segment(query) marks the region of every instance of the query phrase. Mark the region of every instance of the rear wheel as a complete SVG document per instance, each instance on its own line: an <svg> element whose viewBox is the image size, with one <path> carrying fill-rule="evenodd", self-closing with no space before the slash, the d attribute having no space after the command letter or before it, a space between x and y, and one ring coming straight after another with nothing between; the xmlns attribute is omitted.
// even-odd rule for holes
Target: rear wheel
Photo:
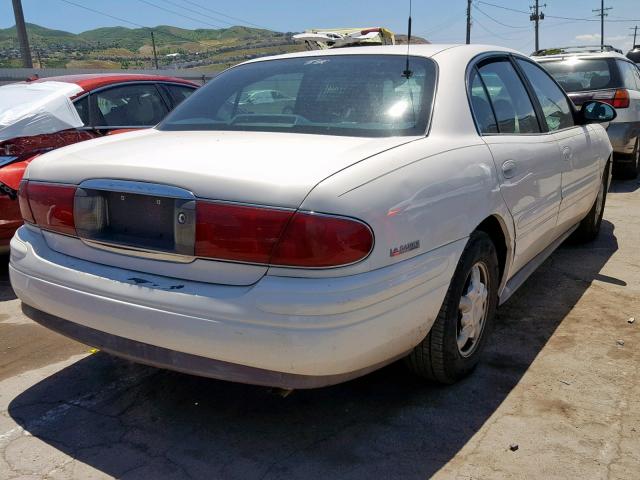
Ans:
<svg viewBox="0 0 640 480"><path fill-rule="evenodd" d="M497 294L499 279L499 269L496 249L489 236L483 232L477 231L472 234L459 262L439 314L429 334L412 352L405 360L409 368L418 375L424 378L446 384L454 383L472 370L478 362L490 331L497 304Z"/></svg>
<svg viewBox="0 0 640 480"><path fill-rule="evenodd" d="M636 179L640 171L640 136L636 141L633 153L628 156L627 160L623 163L618 163L616 166L616 176L621 178L628 179Z"/></svg>
<svg viewBox="0 0 640 480"><path fill-rule="evenodd" d="M610 169L610 163L608 163L605 170L596 199L591 209L587 215L580 223L577 229L572 236L573 240L582 243L588 242L593 240L598 236L600 229L608 190L611 178Z"/></svg>

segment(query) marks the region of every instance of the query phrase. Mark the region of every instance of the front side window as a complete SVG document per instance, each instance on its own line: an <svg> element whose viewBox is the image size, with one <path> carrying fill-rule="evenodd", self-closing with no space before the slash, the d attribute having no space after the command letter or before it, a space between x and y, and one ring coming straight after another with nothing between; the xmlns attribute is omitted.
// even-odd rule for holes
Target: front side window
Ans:
<svg viewBox="0 0 640 480"><path fill-rule="evenodd" d="M238 66L216 77L173 111L159 126L159 130L216 130L259 131L361 136L425 135L435 89L436 67L434 61L420 57L410 57L410 78L402 74L406 67L406 57L393 55L330 55L262 61Z"/></svg>
<svg viewBox="0 0 640 480"><path fill-rule="evenodd" d="M500 134L528 134L541 132L539 126L533 105L521 80L510 61L505 59L503 60L491 61L482 65L478 69L481 78L486 87L498 124L498 130Z"/></svg>
<svg viewBox="0 0 640 480"><path fill-rule="evenodd" d="M541 68L528 61L518 59L516 60L531 84L542 109L547 125L550 131L554 131L574 126L573 116L569 102L563 92Z"/></svg>
<svg viewBox="0 0 640 480"><path fill-rule="evenodd" d="M104 90L91 94L91 100L94 104L92 115L92 122L97 127L147 127L156 125L169 111L154 84L135 84L133 85L126 85Z"/></svg>

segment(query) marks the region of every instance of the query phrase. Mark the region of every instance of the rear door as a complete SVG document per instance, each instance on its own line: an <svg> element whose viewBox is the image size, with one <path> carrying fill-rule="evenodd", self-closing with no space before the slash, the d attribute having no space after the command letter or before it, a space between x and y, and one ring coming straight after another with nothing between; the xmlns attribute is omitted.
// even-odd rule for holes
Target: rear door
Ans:
<svg viewBox="0 0 640 480"><path fill-rule="evenodd" d="M509 56L494 56L480 61L472 72L470 82L473 109L481 134L492 152L500 180L501 193L514 219L516 234L516 244L514 260L515 271L519 270L556 238L556 224L561 198L561 182L562 166L558 144L552 136L542 134L539 120L532 101L514 65Z"/></svg>
<svg viewBox="0 0 640 480"><path fill-rule="evenodd" d="M139 83L123 84L106 88L91 92L88 101L89 120L92 128L106 134L111 130L148 128L153 127L163 119L169 111L169 107L154 83Z"/></svg>
<svg viewBox="0 0 640 480"><path fill-rule="evenodd" d="M531 61L517 57L516 62L521 69L529 83L541 109L543 126L558 143L561 154L560 164L562 169L562 197L558 220L558 229L564 232L580 220L591 208L600 185L602 168L598 156L599 148L598 139L594 137L588 127L575 125L572 110L567 96L546 71Z"/></svg>

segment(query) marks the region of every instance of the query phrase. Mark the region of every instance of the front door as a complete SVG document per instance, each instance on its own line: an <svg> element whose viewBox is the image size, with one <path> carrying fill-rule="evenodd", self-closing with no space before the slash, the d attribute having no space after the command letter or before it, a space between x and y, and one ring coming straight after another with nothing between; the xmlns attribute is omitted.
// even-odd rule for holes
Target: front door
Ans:
<svg viewBox="0 0 640 480"><path fill-rule="evenodd" d="M492 152L499 177L501 192L514 220L516 242L513 268L516 272L530 261L557 237L556 225L561 199L561 184L562 166L560 150L554 136L541 133L541 125L535 109L522 80L508 56L486 59L479 64L472 80L472 96L481 95L485 97L482 101L474 99L474 111L479 110L477 106L488 103L495 121L495 133L488 132L483 137ZM483 88L473 87L479 83Z"/></svg>
<svg viewBox="0 0 640 480"><path fill-rule="evenodd" d="M598 156L600 149L597 140L587 126L579 126L575 124L569 101L566 95L545 70L533 62L519 58L516 61L529 82L541 108L544 123L547 129L557 141L561 154L562 178L562 199L558 219L558 230L562 233L580 221L593 205L601 182L600 172L602 171Z"/></svg>

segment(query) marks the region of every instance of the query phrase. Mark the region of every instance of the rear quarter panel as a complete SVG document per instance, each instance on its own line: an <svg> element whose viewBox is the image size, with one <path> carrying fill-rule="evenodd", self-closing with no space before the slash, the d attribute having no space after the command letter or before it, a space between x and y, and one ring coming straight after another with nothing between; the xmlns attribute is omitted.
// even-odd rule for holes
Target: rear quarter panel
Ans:
<svg viewBox="0 0 640 480"><path fill-rule="evenodd" d="M375 245L369 257L363 262L339 269L304 271L304 276L330 276L347 275L380 268L410 259L465 238L487 217L494 214L501 218L507 229L512 229L510 218L499 191L496 170L488 147L477 137L462 135L458 137L434 136L418 140L367 159L324 180L310 193L301 205L300 209L351 216L363 220L371 226L375 236ZM281 269L271 268L269 274L302 274ZM394 255L393 251L407 245L415 247L401 254ZM458 256L466 243L462 242Z"/></svg>

